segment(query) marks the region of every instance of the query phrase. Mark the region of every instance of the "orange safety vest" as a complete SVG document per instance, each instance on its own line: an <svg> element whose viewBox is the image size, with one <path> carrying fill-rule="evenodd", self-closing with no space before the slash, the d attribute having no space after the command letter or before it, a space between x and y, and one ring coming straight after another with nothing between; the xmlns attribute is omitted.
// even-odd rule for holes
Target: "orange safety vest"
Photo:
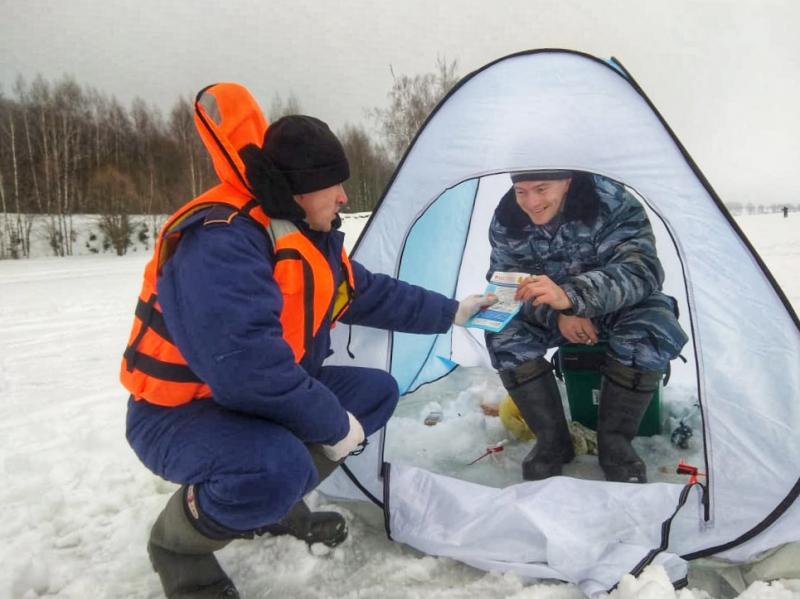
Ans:
<svg viewBox="0 0 800 599"><path fill-rule="evenodd" d="M156 293L156 282L163 266L174 253L181 236L180 225L190 216L202 210L221 205L230 208L214 221L209 213L204 224L230 222L238 215L252 218L261 224L271 238L275 257L273 276L281 290L283 302L280 318L284 339L291 348L296 362L300 362L326 318L330 316L331 327L345 313L354 295L355 283L351 264L343 248L341 257L345 279L336 290L332 271L324 255L291 222L269 219L250 191L237 150L249 143L261 144L267 123L247 90L236 84L218 84L201 91L195 104L195 119L202 138L212 156L221 184L193 199L173 214L161 229L152 258L146 267L129 341L121 364L120 377L122 384L136 399L163 406L177 406L197 399L211 397L213 390L192 372L166 327Z"/></svg>

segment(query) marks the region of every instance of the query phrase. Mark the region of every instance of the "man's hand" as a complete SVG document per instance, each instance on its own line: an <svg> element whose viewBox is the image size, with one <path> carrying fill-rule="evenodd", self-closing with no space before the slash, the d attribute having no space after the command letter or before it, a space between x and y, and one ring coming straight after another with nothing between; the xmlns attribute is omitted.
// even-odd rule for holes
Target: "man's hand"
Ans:
<svg viewBox="0 0 800 599"><path fill-rule="evenodd" d="M564 310L572 307L572 303L561 287L560 287L546 275L533 275L523 280L518 287L515 296L516 300L526 301L532 299L533 305L547 304L556 310Z"/></svg>
<svg viewBox="0 0 800 599"><path fill-rule="evenodd" d="M498 300L497 296L491 293L486 295L470 295L459 302L459 306L455 315L454 324L461 326L465 324L467 320L477 313L481 308L489 306L497 302Z"/></svg>
<svg viewBox="0 0 800 599"><path fill-rule="evenodd" d="M590 319L581 317L558 314L558 327L561 334L570 342L590 345L594 345L598 340L597 331Z"/></svg>
<svg viewBox="0 0 800 599"><path fill-rule="evenodd" d="M347 412L349 423L349 431L345 437L333 445L321 445L323 451L326 457L331 461L338 462L344 459L353 451L357 449L364 440L365 436L362 426L356 418L349 412Z"/></svg>

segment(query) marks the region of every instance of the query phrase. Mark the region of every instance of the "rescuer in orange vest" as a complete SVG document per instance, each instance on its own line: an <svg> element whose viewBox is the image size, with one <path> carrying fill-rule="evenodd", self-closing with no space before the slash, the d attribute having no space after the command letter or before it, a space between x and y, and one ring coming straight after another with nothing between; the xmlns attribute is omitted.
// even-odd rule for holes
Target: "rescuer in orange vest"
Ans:
<svg viewBox="0 0 800 599"><path fill-rule="evenodd" d="M157 475L181 485L153 524L147 550L168 597L239 597L237 590L212 554L233 540L266 533L292 535L308 542L335 546L347 538L347 522L337 512L311 512L302 498L387 422L398 400L398 386L390 374L378 369L322 365L331 352L329 330L337 321L413 333L441 333L461 323L493 299L474 295L460 302L382 274L373 274L346 256L338 212L348 202L342 184L349 176L349 166L341 144L325 123L310 116L287 116L268 126L252 95L240 85L223 82L202 90L195 101L195 122L221 182L177 210L161 229L153 258L147 266L129 341L121 364L121 381L130 393L126 438L143 463Z"/></svg>

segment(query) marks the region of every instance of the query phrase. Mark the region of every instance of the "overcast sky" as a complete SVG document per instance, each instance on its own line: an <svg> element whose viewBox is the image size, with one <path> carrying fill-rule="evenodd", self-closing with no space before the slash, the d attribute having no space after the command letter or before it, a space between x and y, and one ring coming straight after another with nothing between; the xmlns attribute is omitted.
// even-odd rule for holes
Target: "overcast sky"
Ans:
<svg viewBox="0 0 800 599"><path fill-rule="evenodd" d="M326 120L336 130L348 122L365 122L365 109L385 106L393 72L412 75L433 70L438 57L457 61L462 76L502 56L525 49L553 47L580 50L602 58L616 56L638 81L725 201L800 202L796 181L800 161L800 4L797 0L500 0L370 0L215 0L0 0L0 90L9 95L18 73L29 81L38 73L52 81L67 74L128 104L137 95L167 112L177 95L193 96L203 85L227 79L246 84L266 109L275 94L296 94L304 111Z"/></svg>

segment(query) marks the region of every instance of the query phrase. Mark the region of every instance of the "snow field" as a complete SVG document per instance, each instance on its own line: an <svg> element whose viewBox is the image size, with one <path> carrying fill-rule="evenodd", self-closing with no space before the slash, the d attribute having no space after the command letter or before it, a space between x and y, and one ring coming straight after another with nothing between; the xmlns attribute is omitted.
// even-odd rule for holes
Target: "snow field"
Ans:
<svg viewBox="0 0 800 599"><path fill-rule="evenodd" d="M129 256L96 255L0 262L0 473L0 598L31 599L38 597L81 599L87 597L137 599L161 597L160 586L144 551L150 525L176 486L155 477L140 464L124 439L125 394L116 379L147 254L139 251ZM382 513L369 503L329 503L317 493L310 494L310 504L343 512L350 523L350 538L338 549L312 548L295 539L262 537L253 541L236 541L219 553L220 560L246 598L397 598L578 599L582 595L573 585L531 583L516 576L482 572L449 559L427 556L385 538ZM800 218L762 215L742 217L740 223L795 307L800 310ZM426 398L397 420L412 435L447 431L448 410L473 410L464 418L489 441L505 434L498 420L489 421L474 408L483 396L501 393L493 382L473 372L475 380L462 381L450 404L443 395ZM611 596L615 599L704 599L708 595L699 590L674 591L662 569L649 568L637 580L626 576ZM800 580L753 583L740 599L800 598ZM476 464L500 483L518 474L517 465L501 461L515 456L511 447L494 462L487 458ZM450 459L473 459L483 446L455 435ZM445 419L435 427L424 427L418 420L433 401L444 407ZM351 245L365 220L345 219ZM520 443L515 450L522 456L528 448ZM678 398L686 393L676 388Z"/></svg>

